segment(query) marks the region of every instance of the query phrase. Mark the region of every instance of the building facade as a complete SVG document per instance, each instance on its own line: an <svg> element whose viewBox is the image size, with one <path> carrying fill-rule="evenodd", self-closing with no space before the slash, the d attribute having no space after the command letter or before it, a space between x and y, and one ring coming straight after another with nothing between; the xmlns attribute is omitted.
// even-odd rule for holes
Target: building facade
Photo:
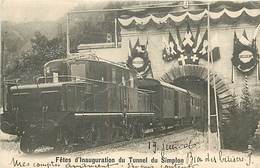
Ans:
<svg viewBox="0 0 260 168"><path fill-rule="evenodd" d="M192 81L193 77L208 82L207 73L209 68L211 73L210 82L212 89L215 83L219 105L223 118L231 101L233 92L240 97L243 86L243 81L247 75L249 88L258 110L259 109L260 99L258 98L260 94L259 66L258 62L260 43L260 32L258 32L258 26L260 23L260 4L257 2L242 2L238 3L232 2L217 2L209 4L193 2L184 4L180 1L178 4L164 3L136 7L137 10L130 9L125 11L120 11L117 20L121 30L121 41L117 46L105 44L97 46L93 45L80 45L78 49L81 54L88 53L90 49L99 57L108 60L123 63L127 63L128 57L131 56L131 51L137 44L145 46L150 60L151 71L147 77L153 77L173 84L177 84L193 91L197 89ZM206 51L206 55L211 54L214 61L208 66L207 57L198 56L194 57L194 52L190 51L201 45L205 47ZM167 53L173 56L171 60L164 59L166 48L169 49ZM190 86L187 88L185 82L176 82L179 80L190 80ZM190 44L190 48L187 54L185 45ZM203 36L207 35L206 39L203 43ZM169 43L174 41L174 45ZM216 48L216 52L212 51Z"/></svg>

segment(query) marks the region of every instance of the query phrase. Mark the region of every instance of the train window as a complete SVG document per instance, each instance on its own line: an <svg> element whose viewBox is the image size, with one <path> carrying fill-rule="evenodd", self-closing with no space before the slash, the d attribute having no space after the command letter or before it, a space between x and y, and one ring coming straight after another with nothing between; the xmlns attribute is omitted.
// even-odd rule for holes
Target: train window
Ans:
<svg viewBox="0 0 260 168"><path fill-rule="evenodd" d="M86 76L85 68L85 64L71 64L71 75L73 76L82 77L80 78L85 78Z"/></svg>
<svg viewBox="0 0 260 168"><path fill-rule="evenodd" d="M126 85L125 78L122 74L122 85L125 86Z"/></svg>
<svg viewBox="0 0 260 168"><path fill-rule="evenodd" d="M130 74L130 87L134 87L134 79L132 74Z"/></svg>
<svg viewBox="0 0 260 168"><path fill-rule="evenodd" d="M175 108L174 112L174 116L179 116L179 97L180 99L178 92L177 91L173 91L175 92L174 95L175 93L174 106Z"/></svg>
<svg viewBox="0 0 260 168"><path fill-rule="evenodd" d="M112 68L112 83L116 83L116 72L115 68Z"/></svg>
<svg viewBox="0 0 260 168"><path fill-rule="evenodd" d="M167 92L165 88L164 89L164 98L166 101L167 97Z"/></svg>
<svg viewBox="0 0 260 168"><path fill-rule="evenodd" d="M122 79L122 74L121 69L118 69L117 67L116 72L116 81L117 83L121 83Z"/></svg>
<svg viewBox="0 0 260 168"><path fill-rule="evenodd" d="M58 80L59 74L55 72L53 72L53 73L53 83L58 83L60 81Z"/></svg>

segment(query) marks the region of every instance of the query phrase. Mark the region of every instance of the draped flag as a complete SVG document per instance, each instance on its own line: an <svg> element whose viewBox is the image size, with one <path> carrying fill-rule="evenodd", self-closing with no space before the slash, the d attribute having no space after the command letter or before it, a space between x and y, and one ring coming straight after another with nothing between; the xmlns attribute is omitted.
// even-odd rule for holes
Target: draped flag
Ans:
<svg viewBox="0 0 260 168"><path fill-rule="evenodd" d="M239 39L237 36L235 31L234 34L234 41L233 52L233 56L231 60L233 64L237 69L243 73L247 73L250 72L256 67L257 63L257 58L258 56L256 44L256 40L255 38L251 41L249 41L245 29L241 37Z"/></svg>

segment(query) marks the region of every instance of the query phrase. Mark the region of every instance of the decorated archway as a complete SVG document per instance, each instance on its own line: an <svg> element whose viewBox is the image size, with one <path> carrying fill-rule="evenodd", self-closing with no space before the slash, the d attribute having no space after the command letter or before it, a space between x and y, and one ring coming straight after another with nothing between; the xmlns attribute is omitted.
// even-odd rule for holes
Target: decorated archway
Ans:
<svg viewBox="0 0 260 168"><path fill-rule="evenodd" d="M216 93L218 100L219 104L218 105L221 124L221 128L222 128L229 122L230 116L228 109L230 104L232 103L232 95L230 90L228 86L219 75L213 72L211 72L209 82L210 82L210 86L213 88L214 81L213 78L215 74ZM208 82L208 70L205 66L197 65L185 65L183 66L175 66L171 67L171 69L163 75L162 74L161 80L165 81L165 82L173 84L175 80L185 77L192 77Z"/></svg>

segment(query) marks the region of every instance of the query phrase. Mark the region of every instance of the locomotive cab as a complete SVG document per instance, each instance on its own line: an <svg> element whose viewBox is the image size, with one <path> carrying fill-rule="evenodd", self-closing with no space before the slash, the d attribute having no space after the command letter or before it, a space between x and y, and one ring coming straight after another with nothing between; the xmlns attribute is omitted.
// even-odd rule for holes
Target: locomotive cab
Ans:
<svg viewBox="0 0 260 168"><path fill-rule="evenodd" d="M92 80L101 81L118 84L130 87L135 87L135 83L136 73L122 65L101 60L77 59L60 59L54 60L49 62L44 65L44 78L39 78L38 81L40 83L45 83L69 81Z"/></svg>
<svg viewBox="0 0 260 168"><path fill-rule="evenodd" d="M79 60L67 61L70 66L70 75L72 76L76 76L82 79L89 79L107 82L121 85L131 87L135 87L135 81L136 75L134 72L122 65L104 61L88 60L87 61L83 59L84 60Z"/></svg>

